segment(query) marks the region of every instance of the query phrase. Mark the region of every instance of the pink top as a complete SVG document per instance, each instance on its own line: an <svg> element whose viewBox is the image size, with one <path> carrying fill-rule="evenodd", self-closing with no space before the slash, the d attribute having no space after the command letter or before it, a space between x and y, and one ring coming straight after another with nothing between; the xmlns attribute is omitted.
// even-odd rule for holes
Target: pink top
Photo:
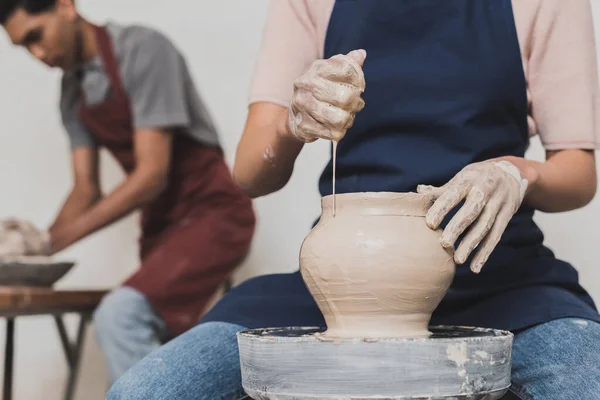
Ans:
<svg viewBox="0 0 600 400"><path fill-rule="evenodd" d="M512 0L524 70L528 85L527 94L529 101L529 128L531 136L539 134L544 147L548 150L576 148L587 149L600 148L600 93L591 5L589 0ZM335 0L271 0L267 22L250 92L250 104L257 102L268 102L288 107L293 93L293 83L315 60L323 58L326 33Z"/></svg>

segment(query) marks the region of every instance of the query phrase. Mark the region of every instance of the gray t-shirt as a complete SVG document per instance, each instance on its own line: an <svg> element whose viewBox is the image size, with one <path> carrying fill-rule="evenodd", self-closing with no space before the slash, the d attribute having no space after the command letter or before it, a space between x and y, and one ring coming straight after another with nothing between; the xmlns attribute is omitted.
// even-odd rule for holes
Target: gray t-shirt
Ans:
<svg viewBox="0 0 600 400"><path fill-rule="evenodd" d="M159 32L150 28L136 25L124 26L109 22L106 27L112 40L124 87L130 99L134 129L170 129L187 134L201 142L211 145L219 145L219 138L209 114L197 92L185 60L178 50L168 38ZM72 149L83 146L92 147L97 145L93 136L78 117L78 82L74 71L67 71L63 74L60 108L63 123L69 136ZM110 92L110 84L101 59L97 57L84 65L84 72L82 84L87 104L96 104L106 99Z"/></svg>

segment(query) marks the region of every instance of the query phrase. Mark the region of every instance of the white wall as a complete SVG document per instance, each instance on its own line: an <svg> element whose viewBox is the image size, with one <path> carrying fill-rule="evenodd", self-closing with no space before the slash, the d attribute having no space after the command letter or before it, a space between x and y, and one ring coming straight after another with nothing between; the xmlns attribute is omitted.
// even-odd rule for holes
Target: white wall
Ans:
<svg viewBox="0 0 600 400"><path fill-rule="evenodd" d="M247 90L265 16L267 0L180 0L160 1L134 0L79 0L83 14L96 21L142 22L159 28L172 37L186 55L201 92L213 114L222 134L228 157L231 162L245 119ZM0 105L3 109L0 133L0 182L3 191L0 200L0 218L13 215L26 217L43 226L51 221L71 183L67 141L61 128L57 108L59 73L49 71L31 60L24 51L11 48L6 40L0 40L2 59L0 81ZM327 158L327 145L321 143L308 146L299 159L292 181L283 191L256 201L259 223L253 253L238 275L240 280L257 274L295 270L300 245L320 207L316 181ZM61 399L66 368L52 320L48 318L24 318L17 322L16 375L16 399ZM103 287L116 285L136 267L137 219L134 215L66 251L63 257L77 259L79 266L59 284L63 287ZM597 201L582 210L561 215L539 215L538 220L547 233L547 242L561 257L573 262L580 271L584 284L600 300L600 273L594 251L599 234L600 205ZM103 361L91 331L84 355L78 390L78 399L92 400L103 398L105 374ZM123 174L107 156L103 161L102 175L107 190L119 182ZM594 4L600 33L600 1L592 0ZM539 158L542 153L537 142L531 150L532 157Z"/></svg>

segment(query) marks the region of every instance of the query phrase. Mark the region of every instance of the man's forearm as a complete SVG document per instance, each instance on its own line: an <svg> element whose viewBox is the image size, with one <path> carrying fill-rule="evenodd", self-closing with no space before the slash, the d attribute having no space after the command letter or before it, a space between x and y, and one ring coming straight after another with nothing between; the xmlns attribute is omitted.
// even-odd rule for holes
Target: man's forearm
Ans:
<svg viewBox="0 0 600 400"><path fill-rule="evenodd" d="M249 119L247 126L236 152L236 159L233 174L238 185L245 191L247 195L254 198L272 193L282 188L289 180L293 171L295 161L304 144L291 136L287 127L287 109L282 107L268 104L258 104L253 106L257 112L253 113L255 120ZM277 112L271 114L273 119L260 118L263 111L273 111L272 107L278 108Z"/></svg>
<svg viewBox="0 0 600 400"><path fill-rule="evenodd" d="M538 210L549 213L569 211L580 208L588 204L593 198L596 192L597 180L594 151L583 150L549 151L545 162L540 162L518 158L509 157L505 159L514 163L521 171L522 176L531 181L525 198L524 203Z"/></svg>
<svg viewBox="0 0 600 400"><path fill-rule="evenodd" d="M50 233L58 231L63 227L71 223L78 217L87 211L101 198L101 194L99 190L95 188L87 188L75 187L68 196L54 220L49 229Z"/></svg>
<svg viewBox="0 0 600 400"><path fill-rule="evenodd" d="M100 229L109 225L124 217L140 207L154 200L164 189L166 185L166 178L157 176L143 172L137 171L129 176L125 182L118 187L109 195L99 201L86 211L72 219L68 224L58 226L51 234L52 240L51 253L56 253Z"/></svg>

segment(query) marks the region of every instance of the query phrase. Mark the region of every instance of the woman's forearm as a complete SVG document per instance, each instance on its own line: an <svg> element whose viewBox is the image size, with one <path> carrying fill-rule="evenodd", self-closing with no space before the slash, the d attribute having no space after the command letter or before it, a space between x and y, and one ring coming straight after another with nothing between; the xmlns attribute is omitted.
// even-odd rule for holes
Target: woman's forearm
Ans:
<svg viewBox="0 0 600 400"><path fill-rule="evenodd" d="M254 198L270 194L282 188L289 180L292 174L295 161L303 146L303 142L296 140L289 131L287 121L288 111L284 107L266 103L257 103L250 107L246 128L237 149L233 174L236 181L247 195Z"/></svg>
<svg viewBox="0 0 600 400"><path fill-rule="evenodd" d="M575 149L571 150L549 151L545 162L540 162L513 157L504 158L515 164L521 171L522 176L530 182L525 198L524 203L538 210L549 213L570 211L587 205L595 196L597 185L597 180L595 160L595 155L593 151Z"/></svg>
<svg viewBox="0 0 600 400"><path fill-rule="evenodd" d="M282 188L289 180L292 174L295 161L305 143L310 143L320 139L338 142L353 123L356 114L364 108L365 103L361 96L365 89L365 80L362 66L367 55L365 50L352 50L347 55L337 55L325 60L315 60L305 72L293 82L293 93L289 107L263 102L254 103L250 108L245 130L238 147L234 172L234 176L239 186L251 197L258 197L272 193Z"/></svg>

